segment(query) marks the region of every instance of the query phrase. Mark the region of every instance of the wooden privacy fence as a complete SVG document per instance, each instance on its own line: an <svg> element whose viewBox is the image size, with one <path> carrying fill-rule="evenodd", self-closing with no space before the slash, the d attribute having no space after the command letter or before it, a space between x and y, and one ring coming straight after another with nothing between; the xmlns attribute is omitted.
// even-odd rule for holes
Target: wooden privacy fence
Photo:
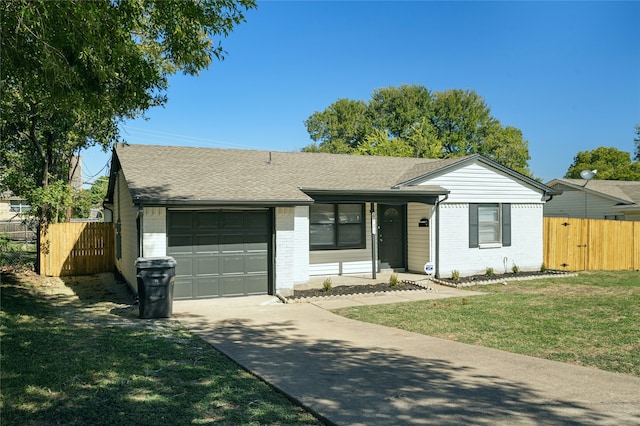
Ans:
<svg viewBox="0 0 640 426"><path fill-rule="evenodd" d="M544 217L544 261L547 268L552 269L573 271L592 270L640 270L640 221L622 221L566 218Z"/></svg>
<svg viewBox="0 0 640 426"><path fill-rule="evenodd" d="M66 223L50 224L45 231L41 229L39 246L40 250L39 257L39 274L49 276L78 275L86 275L103 272L110 272L114 270L114 259L113 228L111 223L83 223Z"/></svg>

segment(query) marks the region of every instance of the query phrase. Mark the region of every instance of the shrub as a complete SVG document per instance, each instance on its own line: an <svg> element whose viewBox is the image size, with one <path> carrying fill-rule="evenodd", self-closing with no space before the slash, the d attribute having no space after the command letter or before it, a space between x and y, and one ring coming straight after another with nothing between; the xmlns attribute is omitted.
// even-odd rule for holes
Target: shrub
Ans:
<svg viewBox="0 0 640 426"><path fill-rule="evenodd" d="M513 273L515 274L519 273L520 270L517 264L513 263L512 270Z"/></svg>
<svg viewBox="0 0 640 426"><path fill-rule="evenodd" d="M487 267L486 270L486 275L491 276L493 276L495 274L494 270L495 269L491 267Z"/></svg>
<svg viewBox="0 0 640 426"><path fill-rule="evenodd" d="M389 279L389 285L392 287L396 287L399 283L398 275L396 273L392 273Z"/></svg>
<svg viewBox="0 0 640 426"><path fill-rule="evenodd" d="M329 292L332 288L332 280L331 278L327 278L323 281L322 290L322 291L327 292Z"/></svg>
<svg viewBox="0 0 640 426"><path fill-rule="evenodd" d="M541 263L540 272L544 272L543 273L547 271L547 268L545 263L543 261L542 265Z"/></svg>
<svg viewBox="0 0 640 426"><path fill-rule="evenodd" d="M454 281L458 281L460 278L460 274L458 270L453 270L452 273L451 277Z"/></svg>

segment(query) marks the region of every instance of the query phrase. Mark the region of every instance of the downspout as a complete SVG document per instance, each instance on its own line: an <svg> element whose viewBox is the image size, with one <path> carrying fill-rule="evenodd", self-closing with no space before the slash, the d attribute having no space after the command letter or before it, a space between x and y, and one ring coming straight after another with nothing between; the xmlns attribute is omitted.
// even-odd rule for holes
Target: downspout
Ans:
<svg viewBox="0 0 640 426"><path fill-rule="evenodd" d="M435 241L435 276L438 280L440 277L440 266L439 262L440 258L440 217L439 210L440 204L448 199L448 194L445 194L443 199L439 199L435 204L435 216L436 220Z"/></svg>
<svg viewBox="0 0 640 426"><path fill-rule="evenodd" d="M138 208L139 230L138 228L139 236L139 257L144 257L144 246L143 242L144 236L144 216L143 211L144 213L144 208L142 203L138 203ZM139 197L136 197L137 201L139 201Z"/></svg>
<svg viewBox="0 0 640 426"><path fill-rule="evenodd" d="M377 271L376 250L376 240L377 226L375 216L374 202L372 200L370 204L371 226L371 249L372 271L372 279L376 279L377 275L376 276Z"/></svg>

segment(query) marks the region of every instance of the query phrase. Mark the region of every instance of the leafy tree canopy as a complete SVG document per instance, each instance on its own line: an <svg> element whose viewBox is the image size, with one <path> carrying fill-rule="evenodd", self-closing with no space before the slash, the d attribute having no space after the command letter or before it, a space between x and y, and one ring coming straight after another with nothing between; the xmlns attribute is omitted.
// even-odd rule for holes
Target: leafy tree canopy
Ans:
<svg viewBox="0 0 640 426"><path fill-rule="evenodd" d="M574 158L573 162L565 175L565 178L581 179L580 172L584 170L598 170L594 179L609 180L622 180L633 181L640 180L640 162L631 160L631 156L629 152L622 151L612 147L599 147L593 150L579 152Z"/></svg>
<svg viewBox="0 0 640 426"><path fill-rule="evenodd" d="M95 180L90 189L87 190L83 189L76 191L73 197L72 212L73 217L85 218L89 217L92 208L98 208L102 206L102 204L106 197L108 189L108 176L101 176Z"/></svg>
<svg viewBox="0 0 640 426"><path fill-rule="evenodd" d="M309 152L320 152L434 158L446 158L478 153L529 176L528 162L529 158L528 145L520 130L509 126L505 127L495 118L491 116L490 109L477 93L467 90L450 90L433 93L422 85L402 85L374 90L369 102L345 99L340 99L321 112L314 112L305 122L309 135L314 142L302 150Z"/></svg>
<svg viewBox="0 0 640 426"><path fill-rule="evenodd" d="M70 203L69 172L72 157L88 147L99 145L106 151L119 139L118 124L123 120L141 116L148 109L165 103L169 76L179 71L192 75L209 66L214 58L223 59L225 53L219 41L244 20L243 12L255 6L255 0L97 0L91 1L69 0L14 0L0 3L1 35L2 44L0 70L1 97L0 106L0 186L27 198L42 221L56 220L56 212Z"/></svg>

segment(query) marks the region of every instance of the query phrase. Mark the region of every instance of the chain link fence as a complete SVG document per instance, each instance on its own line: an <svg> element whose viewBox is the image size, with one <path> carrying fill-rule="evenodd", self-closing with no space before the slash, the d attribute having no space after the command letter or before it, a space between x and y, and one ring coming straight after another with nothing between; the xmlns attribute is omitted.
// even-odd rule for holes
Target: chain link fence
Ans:
<svg viewBox="0 0 640 426"><path fill-rule="evenodd" d="M37 225L36 221L24 220L22 221L0 222L0 268L5 269L26 269L33 270L36 263L37 255Z"/></svg>

